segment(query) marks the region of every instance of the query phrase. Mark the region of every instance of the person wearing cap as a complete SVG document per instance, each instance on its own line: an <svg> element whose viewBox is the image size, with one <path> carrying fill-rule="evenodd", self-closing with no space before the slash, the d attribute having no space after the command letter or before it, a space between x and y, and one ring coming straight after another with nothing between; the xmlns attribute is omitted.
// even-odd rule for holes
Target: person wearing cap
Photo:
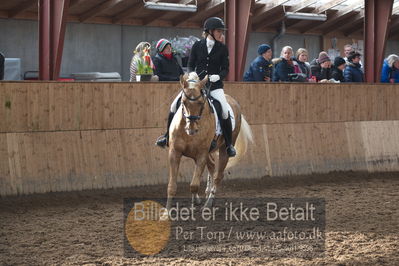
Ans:
<svg viewBox="0 0 399 266"><path fill-rule="evenodd" d="M335 57L334 62L332 69L332 78L336 80L336 81L345 82L343 72L346 66L346 62L344 58L337 56L339 57Z"/></svg>
<svg viewBox="0 0 399 266"><path fill-rule="evenodd" d="M278 81L291 81L290 75L295 73L294 72L294 68L292 56L293 56L293 51L292 47L288 46L286 46L282 48L282 49L280 58L276 58L272 60L272 61L275 66L275 68L273 74L273 81L277 82Z"/></svg>
<svg viewBox="0 0 399 266"><path fill-rule="evenodd" d="M172 52L171 44L168 40L164 39L160 39L156 45L157 53L153 59L154 67L154 74L158 76L160 81L179 81L181 75L185 74L184 73L181 67L178 63L177 60Z"/></svg>
<svg viewBox="0 0 399 266"><path fill-rule="evenodd" d="M258 48L258 54L259 56L254 59L251 63L249 68L244 75L243 81L271 81L273 70L273 66L270 60L272 59L272 51L269 45L265 44L261 44Z"/></svg>
<svg viewBox="0 0 399 266"><path fill-rule="evenodd" d="M311 76L311 71L310 64L307 62L308 58L308 51L304 48L299 48L296 53L294 60L293 58L294 72L298 74L299 74L303 77L303 81L312 81Z"/></svg>
<svg viewBox="0 0 399 266"><path fill-rule="evenodd" d="M395 54L391 54L384 60L382 69L381 74L381 80L379 80L383 83L399 83L399 56Z"/></svg>
<svg viewBox="0 0 399 266"><path fill-rule="evenodd" d="M361 57L360 53L352 51L349 55L348 58L348 62L347 66L344 71L344 78L345 82L364 82L364 75L361 69L360 61L360 57Z"/></svg>
<svg viewBox="0 0 399 266"><path fill-rule="evenodd" d="M331 60L326 52L322 51L323 52L320 52L318 57L317 59L312 61L310 65L311 65L311 70L312 76L315 76L317 82L325 82L331 79L332 77Z"/></svg>
<svg viewBox="0 0 399 266"><path fill-rule="evenodd" d="M203 33L203 39L195 42L191 50L188 63L188 72L195 71L200 79L204 79L208 74L210 85L209 87L211 96L220 103L222 111L222 117L219 118L226 146L226 151L229 157L232 157L236 155L236 151L232 143L232 125L229 112L228 111L228 105L223 88L223 81L226 77L229 71L229 55L227 47L224 43L224 31L226 30L224 22L221 18L215 17L211 17L204 22ZM167 132L162 136L157 139L156 144L161 147L167 146L169 134L169 127L177 110L181 96L181 94L179 94L172 103L168 119Z"/></svg>

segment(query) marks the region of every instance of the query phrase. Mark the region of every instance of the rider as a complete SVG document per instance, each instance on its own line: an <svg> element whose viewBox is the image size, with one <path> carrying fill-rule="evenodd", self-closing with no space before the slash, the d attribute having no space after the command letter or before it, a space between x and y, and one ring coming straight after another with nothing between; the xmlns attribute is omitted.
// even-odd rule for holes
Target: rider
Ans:
<svg viewBox="0 0 399 266"><path fill-rule="evenodd" d="M222 108L222 118L219 118L221 123L222 131L225 139L227 155L228 154L230 158L236 155L236 151L232 143L232 125L229 112L228 111L228 105L223 88L223 79L227 76L229 69L229 58L227 46L223 43L225 27L223 20L217 17L211 17L206 20L204 24L204 39L196 42L192 48L188 64L189 71L196 71L196 72L201 80L207 75L209 75L210 87L210 95L215 99L219 101ZM164 147L168 144L169 131L169 127L172 121L174 115L177 110L179 99L181 95L179 95L172 104L168 120L167 131L164 136L159 137L156 143L159 146Z"/></svg>

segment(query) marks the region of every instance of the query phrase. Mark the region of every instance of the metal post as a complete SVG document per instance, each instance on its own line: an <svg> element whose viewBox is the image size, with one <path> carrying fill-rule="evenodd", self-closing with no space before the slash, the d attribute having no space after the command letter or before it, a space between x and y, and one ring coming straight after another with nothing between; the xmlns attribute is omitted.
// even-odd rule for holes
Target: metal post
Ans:
<svg viewBox="0 0 399 266"><path fill-rule="evenodd" d="M50 0L39 0L39 6L38 11L39 9L39 80L50 80L50 37L49 39L50 33Z"/></svg>
<svg viewBox="0 0 399 266"><path fill-rule="evenodd" d="M386 43L389 28L388 24L390 20L393 6L393 0L386 0L382 1L372 0L365 0L365 31L364 29L365 37L365 56L364 60L365 66L365 77L367 82L380 82L380 75L383 62Z"/></svg>
<svg viewBox="0 0 399 266"><path fill-rule="evenodd" d="M228 28L227 35L227 45L229 50L230 64L230 70L228 75L227 80L232 81L241 81L245 66L248 42L249 37L249 33L251 22L250 18L251 14L251 10L254 5L254 0L227 0L225 3L225 13L227 28Z"/></svg>
<svg viewBox="0 0 399 266"><path fill-rule="evenodd" d="M65 21L70 0L39 0L39 80L57 80L59 76L64 42L66 19Z"/></svg>

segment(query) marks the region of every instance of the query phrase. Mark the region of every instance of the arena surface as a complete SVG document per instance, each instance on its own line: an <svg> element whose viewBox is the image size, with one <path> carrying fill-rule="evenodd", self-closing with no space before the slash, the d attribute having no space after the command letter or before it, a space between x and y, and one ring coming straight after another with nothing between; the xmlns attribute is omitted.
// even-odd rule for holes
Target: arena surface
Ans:
<svg viewBox="0 0 399 266"><path fill-rule="evenodd" d="M233 197L321 197L326 199L327 215L326 251L324 257L310 259L290 258L251 258L229 259L223 258L205 259L200 256L188 259L182 258L152 258L132 259L123 257L123 216L122 209L123 197L155 197L166 194L166 186L150 186L128 189L85 191L70 193L60 193L0 198L0 264L29 265L53 265L57 264L72 265L136 265L147 264L176 265L181 264L204 265L294 265L314 264L343 265L399 265L399 173L382 173L378 174L356 173L332 173L325 175L286 177L266 177L261 179L226 181L218 196ZM188 184L179 183L178 194L184 196L188 195Z"/></svg>

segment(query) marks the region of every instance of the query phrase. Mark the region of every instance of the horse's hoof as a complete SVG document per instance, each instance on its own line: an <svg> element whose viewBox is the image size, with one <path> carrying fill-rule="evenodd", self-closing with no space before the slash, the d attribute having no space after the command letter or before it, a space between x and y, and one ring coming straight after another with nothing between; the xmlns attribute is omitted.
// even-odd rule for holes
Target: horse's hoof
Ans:
<svg viewBox="0 0 399 266"><path fill-rule="evenodd" d="M192 200L192 204L196 206L200 205L201 203L201 198L197 195L194 196L193 194Z"/></svg>

